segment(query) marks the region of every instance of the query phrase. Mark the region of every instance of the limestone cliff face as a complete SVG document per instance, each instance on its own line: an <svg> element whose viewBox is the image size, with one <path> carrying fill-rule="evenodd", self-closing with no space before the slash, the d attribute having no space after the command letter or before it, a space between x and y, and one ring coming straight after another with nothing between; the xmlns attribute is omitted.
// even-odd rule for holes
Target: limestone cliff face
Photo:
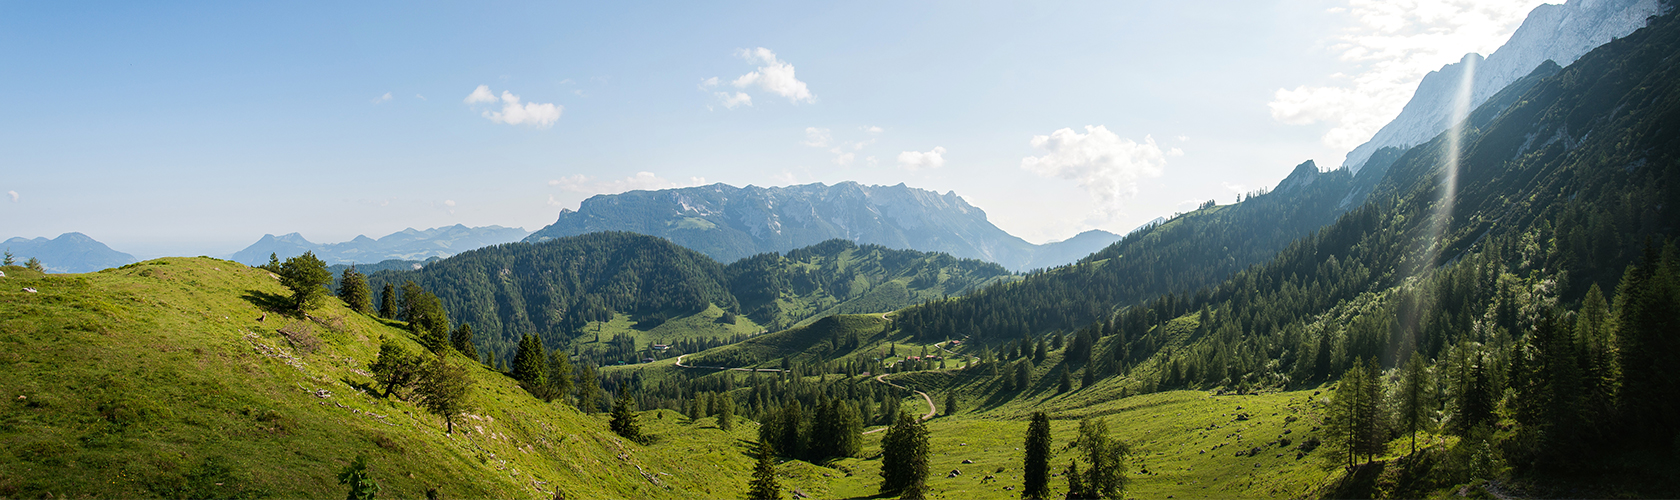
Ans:
<svg viewBox="0 0 1680 500"><path fill-rule="evenodd" d="M784 187L730 186L725 184L594 196L584 201L577 211L563 210L555 223L532 234L525 241L536 242L599 231L627 231L663 237L725 263L763 252L784 252L836 238L894 248L947 253L959 257L992 261L1016 270L1068 264L1119 239L1114 234L1095 230L1055 244L1033 245L990 224L984 212L953 192L941 193L904 186L866 186L850 181L829 186L820 183Z"/></svg>
<svg viewBox="0 0 1680 500"><path fill-rule="evenodd" d="M1534 9L1506 43L1487 57L1472 53L1465 56L1460 62L1447 65L1425 76L1413 97L1396 118L1377 132L1371 140L1350 152L1342 165L1357 173L1378 150L1387 147L1405 149L1427 141L1451 127L1450 119L1454 104L1453 100L1465 71L1473 70L1470 109L1474 109L1503 88L1530 73L1548 59L1565 67L1593 49L1645 26L1648 17L1659 14L1662 8L1657 0L1571 0L1564 4L1544 4Z"/></svg>

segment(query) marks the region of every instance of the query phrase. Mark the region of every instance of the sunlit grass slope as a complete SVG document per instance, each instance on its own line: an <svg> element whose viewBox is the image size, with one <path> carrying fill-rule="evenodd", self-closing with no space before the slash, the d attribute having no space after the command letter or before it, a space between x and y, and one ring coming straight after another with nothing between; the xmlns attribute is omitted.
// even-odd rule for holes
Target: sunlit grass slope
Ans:
<svg viewBox="0 0 1680 500"><path fill-rule="evenodd" d="M445 497L551 498L557 488L573 498L730 497L744 484L712 466L747 467L747 458L718 462L658 443L651 448L623 441L606 430L605 419L531 398L508 378L455 355L476 381L472 412L458 420L455 435L445 435L442 420L396 397L389 401L367 394L367 367L384 335L420 351L400 328L349 311L334 299L308 317L287 317L268 310L287 293L269 273L227 261L204 258L168 258L82 275L38 275L10 266L0 284L0 411L0 497L168 497L213 496L338 497L344 492L334 476L358 454L365 455L386 497L422 497L432 487ZM718 439L718 446L733 446L734 439Z"/></svg>

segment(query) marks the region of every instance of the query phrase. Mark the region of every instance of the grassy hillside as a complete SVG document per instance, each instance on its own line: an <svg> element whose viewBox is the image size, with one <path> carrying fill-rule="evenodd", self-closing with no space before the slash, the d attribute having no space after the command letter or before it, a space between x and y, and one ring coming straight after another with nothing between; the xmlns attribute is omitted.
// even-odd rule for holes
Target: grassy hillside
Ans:
<svg viewBox="0 0 1680 500"><path fill-rule="evenodd" d="M351 313L334 301L306 318L285 316L266 309L286 292L269 273L224 260L169 258L83 275L41 275L8 266L0 287L0 389L7 400L0 413L0 497L86 496L119 498L233 496L320 497L343 494L334 475L358 454L366 455L386 497L422 497L430 486L446 497L552 497L556 487L575 498L649 498L735 495L735 481L719 482L715 467L744 467L748 460L722 461L698 460L685 450L624 442L606 430L604 419L533 399L506 377L463 359L475 382L474 409L458 421L456 434L444 435L443 421L398 398L385 400L369 395L367 368L383 335L421 349L390 323Z"/></svg>

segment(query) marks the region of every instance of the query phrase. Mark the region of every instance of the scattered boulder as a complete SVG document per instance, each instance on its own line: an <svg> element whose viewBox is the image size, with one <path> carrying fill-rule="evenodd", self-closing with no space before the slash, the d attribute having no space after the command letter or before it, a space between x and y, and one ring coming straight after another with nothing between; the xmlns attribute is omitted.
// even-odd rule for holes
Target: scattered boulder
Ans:
<svg viewBox="0 0 1680 500"><path fill-rule="evenodd" d="M960 470L953 469L953 470L949 472L946 476L946 478L954 478L960 476Z"/></svg>
<svg viewBox="0 0 1680 500"><path fill-rule="evenodd" d="M975 462L970 459L966 459L961 462L963 464L972 464Z"/></svg>

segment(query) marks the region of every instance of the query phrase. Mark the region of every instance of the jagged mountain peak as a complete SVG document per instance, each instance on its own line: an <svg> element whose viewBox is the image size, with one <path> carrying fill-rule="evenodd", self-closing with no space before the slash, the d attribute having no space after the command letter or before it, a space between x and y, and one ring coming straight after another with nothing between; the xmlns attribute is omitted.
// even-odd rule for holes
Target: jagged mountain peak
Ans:
<svg viewBox="0 0 1680 500"><path fill-rule="evenodd" d="M971 205L954 191L940 192L900 184L885 186L846 181L831 185L816 183L779 187L735 186L724 184L593 196L581 203L578 210L561 210L555 223L532 234L526 241L535 242L599 231L617 230L659 236L726 262L765 252L783 252L835 238L902 249L944 252L960 257L988 260L1018 271L1069 263L1118 239L1118 235L1102 232L1056 244L1033 245L990 224L984 211Z"/></svg>

